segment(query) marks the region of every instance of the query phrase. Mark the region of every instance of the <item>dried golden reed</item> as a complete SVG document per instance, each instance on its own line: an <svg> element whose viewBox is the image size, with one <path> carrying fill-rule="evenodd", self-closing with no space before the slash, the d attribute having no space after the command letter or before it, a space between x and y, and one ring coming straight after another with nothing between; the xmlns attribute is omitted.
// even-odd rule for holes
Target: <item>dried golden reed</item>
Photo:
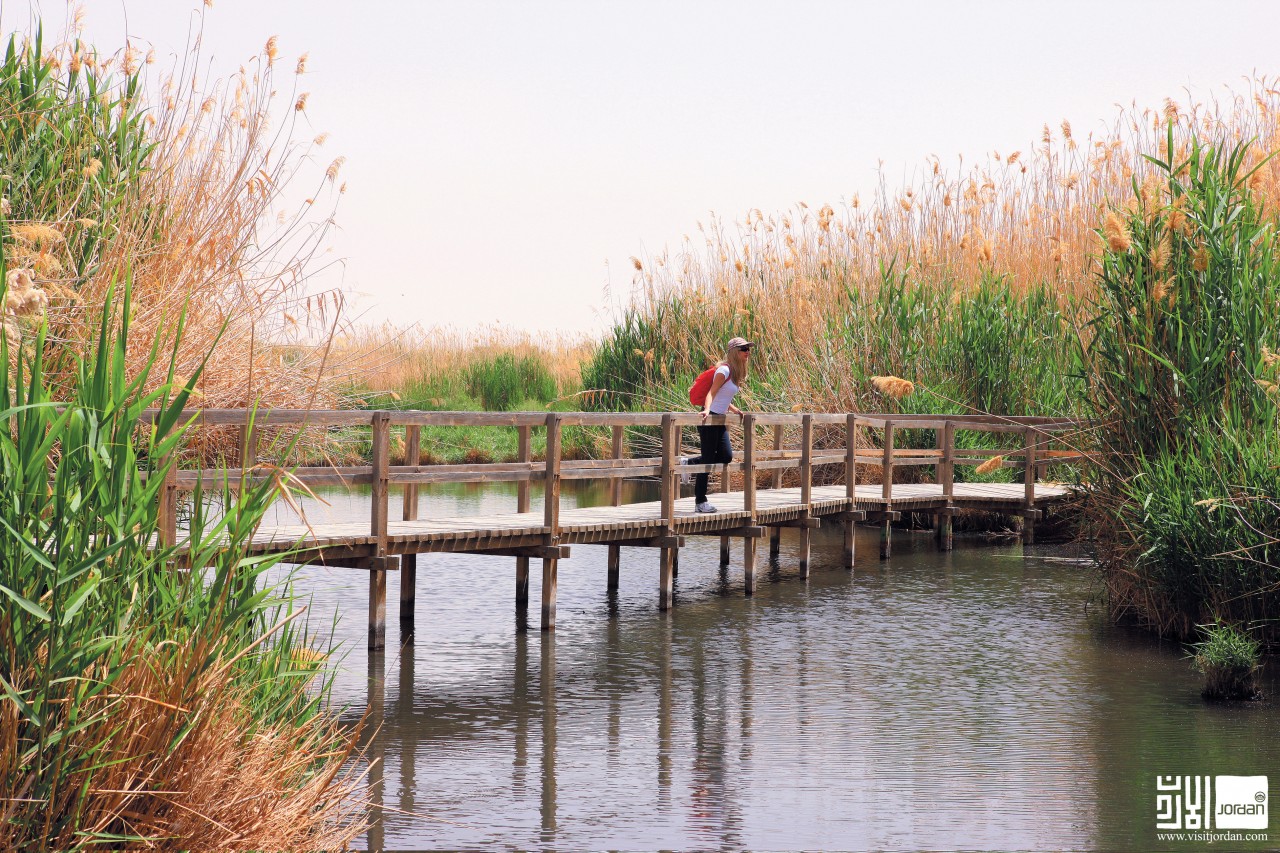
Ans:
<svg viewBox="0 0 1280 853"><path fill-rule="evenodd" d="M153 145L147 168L114 207L122 213L104 229L101 249L83 273L75 273L66 246L68 229L97 227L97 221L72 214L12 223L13 240L4 247L10 267L30 269L49 296L47 312L51 345L82 348L110 283L131 276L134 314L127 361L134 374L147 363L152 342L159 338L162 352L173 338L180 312L186 311L185 330L176 365L179 375L194 374L207 352L213 352L200 379L200 403L212 407L278 406L287 407L333 407L342 397L321 375L327 337L342 324L343 300L339 293L307 293L313 262L325 243L338 192L301 214L275 213L281 191L306 163L315 143L298 143L272 123L293 116L289 107L306 98L284 90L278 101L271 63L278 52L274 36L255 60L228 78L204 83L198 33L169 76L150 76L144 65L138 98L148 104L147 132ZM48 52L69 68L97 62L74 31ZM97 181L104 164L96 157L83 170L83 180ZM306 341L293 359L279 360L279 347ZM149 388L163 381L166 364L161 363L148 381ZM343 159L338 157L322 176L333 180ZM198 441L192 452L216 450Z"/></svg>
<svg viewBox="0 0 1280 853"><path fill-rule="evenodd" d="M975 472L980 475L984 475L997 470L1004 464L1005 458L1002 454L988 459L975 468Z"/></svg>
<svg viewBox="0 0 1280 853"><path fill-rule="evenodd" d="M870 381L874 388L881 393L895 400L900 400L915 392L915 387L912 382L896 376L873 376Z"/></svg>

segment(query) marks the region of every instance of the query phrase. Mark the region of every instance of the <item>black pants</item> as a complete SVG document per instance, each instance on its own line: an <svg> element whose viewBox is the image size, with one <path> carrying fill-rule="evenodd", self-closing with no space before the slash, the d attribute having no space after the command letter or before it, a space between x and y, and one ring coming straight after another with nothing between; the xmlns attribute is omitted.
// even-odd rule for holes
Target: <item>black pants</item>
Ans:
<svg viewBox="0 0 1280 853"><path fill-rule="evenodd" d="M701 456L690 459L688 464L728 464L732 459L732 451L726 425L708 425L697 427L701 444ZM707 501L707 494L709 473L697 473L695 477L695 496L698 503Z"/></svg>

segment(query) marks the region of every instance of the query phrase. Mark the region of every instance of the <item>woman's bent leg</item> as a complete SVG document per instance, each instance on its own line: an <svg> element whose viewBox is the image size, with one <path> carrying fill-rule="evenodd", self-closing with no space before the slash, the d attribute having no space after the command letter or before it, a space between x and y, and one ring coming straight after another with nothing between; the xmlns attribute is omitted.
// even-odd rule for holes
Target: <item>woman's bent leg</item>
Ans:
<svg viewBox="0 0 1280 853"><path fill-rule="evenodd" d="M727 444L727 432L723 426L713 425L709 426L698 426L698 430L701 447L701 455L690 460L690 464L716 464L723 444ZM704 472L695 475L695 502L700 504L707 501L709 474Z"/></svg>

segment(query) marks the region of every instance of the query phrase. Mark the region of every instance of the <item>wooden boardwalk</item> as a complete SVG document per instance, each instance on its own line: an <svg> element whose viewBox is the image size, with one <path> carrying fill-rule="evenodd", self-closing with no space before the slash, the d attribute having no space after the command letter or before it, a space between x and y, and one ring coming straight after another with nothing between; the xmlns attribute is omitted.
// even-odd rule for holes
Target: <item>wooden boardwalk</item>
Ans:
<svg viewBox="0 0 1280 853"><path fill-rule="evenodd" d="M241 468L171 472L162 493L162 542L182 547L176 512L180 492L277 476L256 465L257 431L273 428L368 426L372 431L373 460L369 466L296 468L291 478L304 485L368 485L373 489L369 522L263 527L249 545L253 553L285 553L291 562L353 567L370 573L369 647L382 648L385 642L386 582L390 571L400 575L401 622L412 621L417 584L416 554L441 552L514 556L517 608L528 606L530 560L542 560L541 628L555 628L558 564L578 545L608 545L609 585L617 587L621 547L651 547L659 552L658 608L671 608L679 550L690 536L720 536L722 563L728 563L731 540L742 539L745 593L754 591L757 540L769 536L775 554L781 527L799 529L801 576L808 575L810 531L826 521L844 524L846 565L853 566L854 523L879 522L882 559L891 556L891 525L904 511L932 515L940 548L951 548L951 516L968 508L1021 516L1025 540L1034 541L1035 521L1047 508L1072 496L1068 487L1042 481L1050 465L1077 463L1086 458L1069 446L1080 425L1066 419L845 414L757 414L729 419L736 435L735 462L725 466L682 465L681 427L699 424L699 416L688 413L604 414L578 413L332 412L205 410L198 419L204 426L241 426ZM421 428L432 425L505 427L519 430L518 461L506 463L420 466ZM517 482L517 511L479 516L419 518L418 487L430 482ZM565 427L612 429L612 458L599 460L564 460L560 449ZM610 505L560 509L560 482L570 479L609 479ZM720 490L711 496L716 513L696 514L692 497L680 497L680 473L718 473ZM1020 469L1021 483L955 482L955 468L983 465ZM661 500L621 504L621 479L656 476L661 486ZM656 428L659 456L627 458L626 431ZM1004 451L957 448L957 432L1007 433ZM404 429L404 464L391 465L388 441L394 428ZM532 429L546 429L545 459L532 459ZM390 485L404 486L400 520L391 520ZM530 512L530 483L544 483L544 507ZM916 443L929 436L933 447L894 447L903 430ZM901 471L921 467L931 470L904 483ZM814 486L815 471L839 484Z"/></svg>
<svg viewBox="0 0 1280 853"><path fill-rule="evenodd" d="M387 552L392 555L449 552L491 552L495 550L540 547L549 531L540 511L388 522ZM669 523L661 515L661 500L630 504L569 509L561 511L559 532L560 554L568 557L567 546L578 544L627 544L628 540L647 540L665 535ZM316 527L303 524L281 525L262 529L252 538L252 553L292 552L311 558L300 561L324 563L326 554L340 566L376 543L365 522L331 523ZM807 514L798 488L757 491L756 526L779 526L804 517L844 516L852 510L863 516L884 512L886 505L879 486L859 486L851 503L843 485L813 488ZM967 507L1022 513L1024 493L1022 484L998 483L959 483L949 501L938 484L896 484L893 505L899 511L933 513L948 506L957 511ZM695 511L693 497L677 499L671 527L677 535L719 535L744 536L740 528L753 524L749 512L741 508L743 491L713 494L719 513L701 515ZM1069 488L1060 485L1035 484L1035 503L1042 507L1069 497Z"/></svg>

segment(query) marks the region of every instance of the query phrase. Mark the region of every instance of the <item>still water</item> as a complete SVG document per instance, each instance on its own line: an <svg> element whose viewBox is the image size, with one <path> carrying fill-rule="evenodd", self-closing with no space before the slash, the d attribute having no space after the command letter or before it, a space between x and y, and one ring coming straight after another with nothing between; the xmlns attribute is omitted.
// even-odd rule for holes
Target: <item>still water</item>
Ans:
<svg viewBox="0 0 1280 853"><path fill-rule="evenodd" d="M514 605L514 558L437 555L420 556L415 633L397 649L397 575L390 580L386 654L367 653L367 578L360 571L305 568L296 588L312 600L311 625L327 629L332 618L345 652L336 665L335 698L354 722L370 701L381 726L368 751L381 760L372 773L374 799L386 807L362 841L371 849L1028 850L1206 850L1202 842L1161 842L1156 835L1156 775L1269 775L1280 783L1277 701L1212 706L1199 699L1200 682L1179 647L1108 625L1095 600L1090 565L1073 547L978 544L958 537L955 552L937 553L930 534L895 533L893 560L878 560L876 530L859 528L855 571L839 567L841 532L834 524L815 533L811 578L799 579L794 532L784 531L780 556L764 563L754 598L742 595L740 547L727 570L719 566L718 538L692 538L681 553L675 610L657 612L657 552L624 548L620 590L607 592L605 547L578 545L560 567L558 629L551 635L536 630L539 571L531 572L532 631L518 631ZM423 488L422 517L514 510L515 489L491 486ZM313 520L368 518L368 497L334 493L309 511ZM565 486L564 505L606 502L604 490ZM1277 823L1269 841L1218 843L1211 849L1275 849L1280 836ZM1272 697L1280 686L1268 677L1263 688Z"/></svg>

